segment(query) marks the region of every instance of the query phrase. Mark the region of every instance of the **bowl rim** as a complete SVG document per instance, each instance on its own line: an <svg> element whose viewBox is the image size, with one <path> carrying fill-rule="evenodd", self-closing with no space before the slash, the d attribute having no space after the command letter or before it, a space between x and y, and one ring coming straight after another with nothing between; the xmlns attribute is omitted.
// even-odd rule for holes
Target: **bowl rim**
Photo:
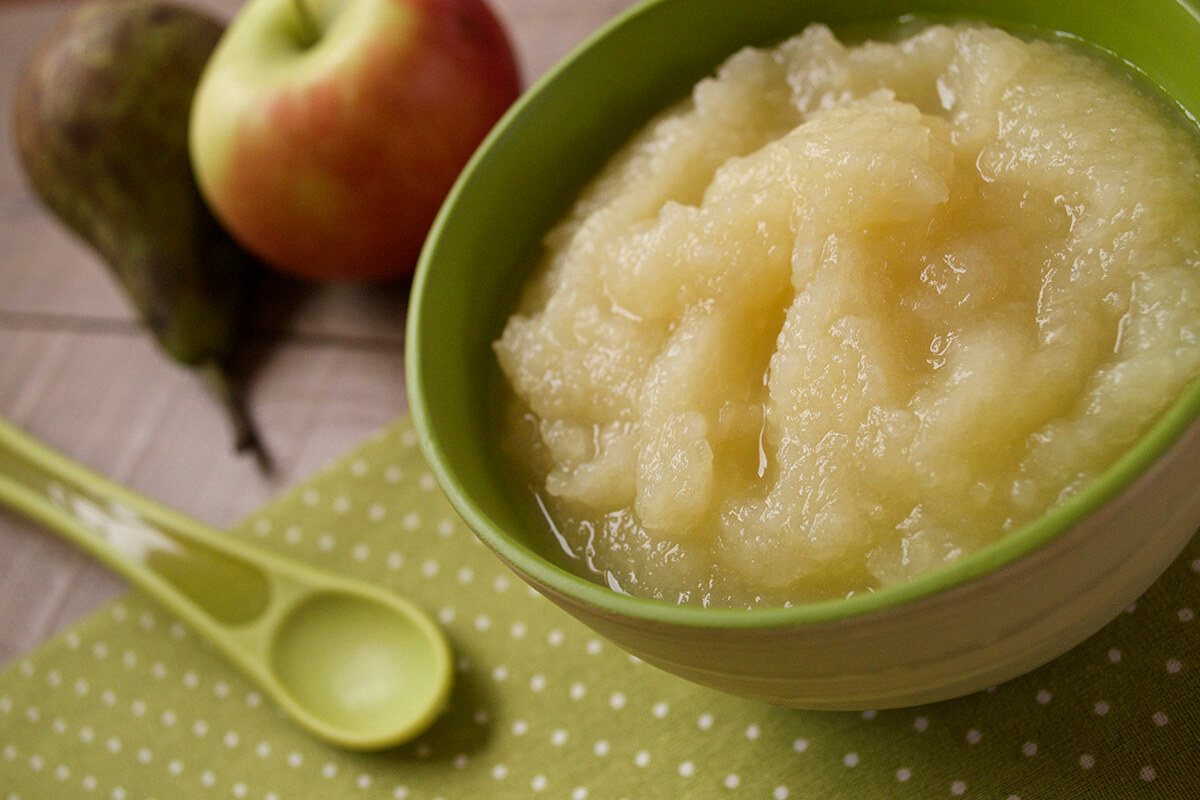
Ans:
<svg viewBox="0 0 1200 800"><path fill-rule="evenodd" d="M440 441L432 433L431 410L424 387L423 355L418 343L429 271L458 199L483 167L493 146L535 105L541 92L572 67L593 46L646 12L677 0L643 0L621 11L593 32L529 86L492 129L471 158L448 195L431 228L418 262L410 294L405 350L405 369L410 411L419 444L433 474L453 507L476 536L522 578L571 602L614 616L683 627L739 629L794 628L846 621L873 614L887 613L948 592L1017 562L1086 522L1091 515L1126 491L1176 443L1192 425L1200 424L1200 378L1194 379L1122 456L1071 498L1032 521L952 563L900 583L846 597L788 605L751 608L727 608L680 604L622 593L559 566L503 533L471 498ZM1200 22L1200 15L1183 0L1169 0L1190 11ZM1196 117L1184 110L1193 123Z"/></svg>

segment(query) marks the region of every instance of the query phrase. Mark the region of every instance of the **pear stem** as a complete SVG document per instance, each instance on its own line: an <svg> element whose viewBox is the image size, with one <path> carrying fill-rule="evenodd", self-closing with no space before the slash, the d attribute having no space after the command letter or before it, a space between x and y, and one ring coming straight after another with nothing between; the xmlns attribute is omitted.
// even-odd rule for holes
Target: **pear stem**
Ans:
<svg viewBox="0 0 1200 800"><path fill-rule="evenodd" d="M320 37L320 29L312 12L305 0L293 0L293 5L298 21L302 48L306 49L317 43Z"/></svg>
<svg viewBox="0 0 1200 800"><path fill-rule="evenodd" d="M227 412L234 427L235 447L238 453L251 451L264 473L270 473L272 466L271 461L254 424L249 415L241 399L234 390L228 375L221 364L215 361L209 361L201 364L196 368L208 389Z"/></svg>

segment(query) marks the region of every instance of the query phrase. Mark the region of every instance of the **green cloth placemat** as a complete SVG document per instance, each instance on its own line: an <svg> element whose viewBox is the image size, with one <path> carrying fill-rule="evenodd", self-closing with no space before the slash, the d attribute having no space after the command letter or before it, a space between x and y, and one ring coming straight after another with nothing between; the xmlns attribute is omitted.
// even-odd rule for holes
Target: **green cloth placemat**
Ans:
<svg viewBox="0 0 1200 800"><path fill-rule="evenodd" d="M474 539L443 498L421 457L407 419L399 422L231 532L292 556L391 586L428 608L447 629L458 658L457 685L449 711L428 733L409 745L379 754L347 754L308 738L168 614L133 591L0 673L0 799L9 800L76 798L139 800L345 798L408 800L545 797L572 800L711 798L987 798L998 800L1105 798L1200 798L1200 537L1138 603L1078 649L1026 677L960 700L910 709L860 713L806 712L771 707L694 686L632 659L526 588Z"/></svg>

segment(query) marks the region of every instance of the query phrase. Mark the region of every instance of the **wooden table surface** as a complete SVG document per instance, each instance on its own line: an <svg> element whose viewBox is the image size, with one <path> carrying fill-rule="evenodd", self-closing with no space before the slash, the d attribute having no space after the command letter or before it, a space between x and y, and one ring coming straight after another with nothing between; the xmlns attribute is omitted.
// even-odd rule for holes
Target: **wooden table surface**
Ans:
<svg viewBox="0 0 1200 800"><path fill-rule="evenodd" d="M20 68L39 35L73 4L56 0L0 0L0 415L87 466L150 497L217 526L229 526L279 492L345 452L405 411L403 336L407 286L302 285L280 277L270 278L259 295L239 370L250 408L274 461L274 471L264 475L250 458L234 454L228 422L192 374L165 358L135 318L123 293L97 258L39 205L18 165L12 143L11 116L13 88ZM36 646L40 642L125 590L122 581L62 540L0 509L0 666ZM490 0L509 30L528 84L603 22L631 4L631 0ZM235 0L183 0L227 18L239 7Z"/></svg>

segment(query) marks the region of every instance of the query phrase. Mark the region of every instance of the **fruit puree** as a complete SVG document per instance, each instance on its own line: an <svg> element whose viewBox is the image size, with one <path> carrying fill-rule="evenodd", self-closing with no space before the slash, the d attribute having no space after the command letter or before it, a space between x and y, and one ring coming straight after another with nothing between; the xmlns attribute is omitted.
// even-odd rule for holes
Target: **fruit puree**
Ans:
<svg viewBox="0 0 1200 800"><path fill-rule="evenodd" d="M816 24L774 49L743 49L647 126L613 157L546 239L542 262L494 348L513 392L505 439L575 569L630 594L714 606L781 605L850 595L902 582L985 546L1063 502L1115 461L1200 371L1200 150L1189 122L1110 63L1065 42L1020 39L987 26L932 26L893 41L847 46Z"/></svg>

